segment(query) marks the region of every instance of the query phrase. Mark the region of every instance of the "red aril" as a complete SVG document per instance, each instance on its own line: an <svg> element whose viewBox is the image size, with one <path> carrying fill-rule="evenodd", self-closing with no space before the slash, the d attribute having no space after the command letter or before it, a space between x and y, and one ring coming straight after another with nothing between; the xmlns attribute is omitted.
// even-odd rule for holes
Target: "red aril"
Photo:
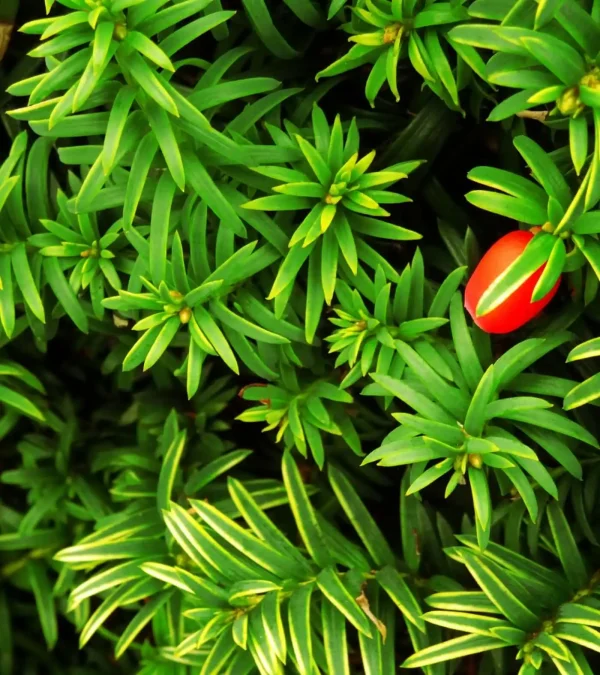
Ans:
<svg viewBox="0 0 600 675"><path fill-rule="evenodd" d="M560 279L546 296L535 302L531 301L533 291L545 267L545 263L537 270L501 304L490 312L480 317L476 317L476 307L482 295L489 287L512 263L522 252L534 236L533 232L517 230L510 233L498 240L484 255L468 282L465 291L465 306L476 324L483 330L489 333L501 334L516 330L540 313L555 295L560 284Z"/></svg>

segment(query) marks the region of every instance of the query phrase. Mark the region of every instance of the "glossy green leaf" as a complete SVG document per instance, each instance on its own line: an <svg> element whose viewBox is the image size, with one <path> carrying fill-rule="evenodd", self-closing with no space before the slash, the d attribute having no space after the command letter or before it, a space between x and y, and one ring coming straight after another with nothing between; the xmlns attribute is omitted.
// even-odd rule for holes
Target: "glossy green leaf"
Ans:
<svg viewBox="0 0 600 675"><path fill-rule="evenodd" d="M562 40L546 34L541 34L535 37L524 37L521 41L532 55L551 72L557 76L563 83L570 86L578 82L585 71L585 64L578 52Z"/></svg>
<svg viewBox="0 0 600 675"><path fill-rule="evenodd" d="M496 570L479 556L472 553L462 552L461 556L469 570L489 599L514 625L524 630L530 630L538 623L538 618L526 605L521 598L516 596L514 592L499 578Z"/></svg>
<svg viewBox="0 0 600 675"><path fill-rule="evenodd" d="M470 634L449 640L445 642L428 647L407 658L402 664L402 668L413 668L422 667L466 656L470 654L475 654L494 649L506 646L506 642L498 638L487 635Z"/></svg>
<svg viewBox="0 0 600 675"><path fill-rule="evenodd" d="M488 405L495 393L497 385L495 378L494 366L492 365L484 373L473 395L466 414L464 423L465 431L472 436L478 437L482 435L486 419Z"/></svg>
<svg viewBox="0 0 600 675"><path fill-rule="evenodd" d="M579 175L588 156L588 124L586 118L582 116L575 118L570 118L569 123L569 136L571 156L576 172Z"/></svg>
<svg viewBox="0 0 600 675"><path fill-rule="evenodd" d="M574 589L583 588L587 582L588 576L585 564L572 533L565 515L556 502L553 502L547 508L547 513L555 545L560 559L566 575Z"/></svg>
<svg viewBox="0 0 600 675"><path fill-rule="evenodd" d="M148 623L149 623L164 605L170 599L173 594L173 590L167 590L154 596L143 608L139 610L135 616L127 626L120 636L115 648L115 658L119 658L131 644Z"/></svg>
<svg viewBox="0 0 600 675"><path fill-rule="evenodd" d="M33 592L44 637L48 648L52 649L55 645L58 638L58 628L56 612L51 585L43 562L39 560L30 560L27 564L27 576Z"/></svg>
<svg viewBox="0 0 600 675"><path fill-rule="evenodd" d="M248 533L236 523L222 514L215 507L193 499L191 502L194 509L208 525L233 547L262 567L285 578L296 575L297 566L276 549L262 541L253 535Z"/></svg>
<svg viewBox="0 0 600 675"><path fill-rule="evenodd" d="M182 432L174 438L165 455L161 468L157 490L157 506L160 511L168 509L176 476L185 446L186 438L185 432Z"/></svg>
<svg viewBox="0 0 600 675"><path fill-rule="evenodd" d="M371 636L370 622L346 588L333 568L327 567L317 577L316 582L318 587L327 599L330 602L336 607L357 630L369 637Z"/></svg>
<svg viewBox="0 0 600 675"><path fill-rule="evenodd" d="M600 373L596 373L569 391L565 397L563 406L565 410L571 410L596 400L600 395Z"/></svg>
<svg viewBox="0 0 600 675"><path fill-rule="evenodd" d="M511 218L532 225L543 225L546 221L546 207L535 202L529 199L520 198L489 191L479 190L468 192L465 197L472 204L477 207L505 217Z"/></svg>
<svg viewBox="0 0 600 675"><path fill-rule="evenodd" d="M335 494L350 521L378 567L393 563L394 556L388 544L376 523L356 492L347 476L334 466L330 464L328 472L330 483Z"/></svg>
<svg viewBox="0 0 600 675"><path fill-rule="evenodd" d="M317 521L316 516L308 497L297 466L290 453L286 452L283 458L282 467L283 479L288 495L290 505L299 531L306 547L311 556L320 567L324 568L329 566L333 562L322 531Z"/></svg>
<svg viewBox="0 0 600 675"><path fill-rule="evenodd" d="M531 300L534 302L543 298L552 290L563 271L567 254L565 245L562 239L557 238L551 251L546 265L533 291Z"/></svg>
<svg viewBox="0 0 600 675"><path fill-rule="evenodd" d="M288 616L291 641L298 669L301 675L312 675L313 669L313 653L310 618L310 604L313 591L313 583L307 583L294 590L288 603Z"/></svg>
<svg viewBox="0 0 600 675"><path fill-rule="evenodd" d="M43 305L32 274L25 246L21 244L14 247L11 256L13 272L15 280L23 295L25 301L35 316L41 321L45 322L45 314Z"/></svg>
<svg viewBox="0 0 600 675"><path fill-rule="evenodd" d="M401 612L406 619L421 631L425 632L425 625L421 617L421 609L415 596L400 573L394 568L390 566L386 566L376 574L376 578L378 582Z"/></svg>

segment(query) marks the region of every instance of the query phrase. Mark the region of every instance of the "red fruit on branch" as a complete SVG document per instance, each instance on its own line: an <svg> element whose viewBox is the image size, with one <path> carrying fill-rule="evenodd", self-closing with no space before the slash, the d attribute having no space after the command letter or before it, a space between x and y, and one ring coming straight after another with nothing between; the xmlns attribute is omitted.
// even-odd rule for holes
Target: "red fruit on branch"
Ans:
<svg viewBox="0 0 600 675"><path fill-rule="evenodd" d="M539 314L555 295L560 284L560 278L546 296L535 302L530 301L537 282L545 269L545 264L541 266L529 277L501 304L490 312L482 316L476 317L476 307L482 295L489 287L520 255L534 236L533 232L517 230L510 233L498 240L484 255L468 282L465 291L465 306L475 323L483 330L489 333L500 334L511 332L519 328Z"/></svg>

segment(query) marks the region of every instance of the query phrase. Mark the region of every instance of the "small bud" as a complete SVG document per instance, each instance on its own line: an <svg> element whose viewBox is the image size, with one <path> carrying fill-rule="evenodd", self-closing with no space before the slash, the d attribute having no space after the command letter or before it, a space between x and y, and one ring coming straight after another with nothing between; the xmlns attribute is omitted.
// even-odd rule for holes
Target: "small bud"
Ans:
<svg viewBox="0 0 600 675"><path fill-rule="evenodd" d="M182 553L180 553L176 555L175 560L175 564L179 567L186 569L188 567L189 563L189 557Z"/></svg>
<svg viewBox="0 0 600 675"><path fill-rule="evenodd" d="M600 68L594 67L586 73L580 80L580 84L596 90L600 89Z"/></svg>
<svg viewBox="0 0 600 675"><path fill-rule="evenodd" d="M397 38L403 31L403 27L401 23L392 23L385 27L383 40L384 44L391 44L395 42Z"/></svg>
<svg viewBox="0 0 600 675"><path fill-rule="evenodd" d="M331 185L329 191L329 196L335 197L342 196L346 190L347 186L347 181L341 181Z"/></svg>
<svg viewBox="0 0 600 675"><path fill-rule="evenodd" d="M474 454L469 454L469 463L475 468L479 469L481 468L483 464L483 460L481 455L476 453Z"/></svg>
<svg viewBox="0 0 600 675"><path fill-rule="evenodd" d="M115 25L113 35L116 41L123 41L127 36L128 32L127 27L123 24L119 23Z"/></svg>
<svg viewBox="0 0 600 675"><path fill-rule="evenodd" d="M39 548L33 550L29 553L29 557L35 559L40 559L45 558L48 554L48 549Z"/></svg>
<svg viewBox="0 0 600 675"><path fill-rule="evenodd" d="M190 321L192 314L192 310L188 307L184 307L184 308L180 310L179 315L180 320L182 324L186 324Z"/></svg>
<svg viewBox="0 0 600 675"><path fill-rule="evenodd" d="M564 91L559 98L556 103L558 109L564 116L574 116L580 113L584 106L584 105L579 98L579 91L578 87L571 87Z"/></svg>

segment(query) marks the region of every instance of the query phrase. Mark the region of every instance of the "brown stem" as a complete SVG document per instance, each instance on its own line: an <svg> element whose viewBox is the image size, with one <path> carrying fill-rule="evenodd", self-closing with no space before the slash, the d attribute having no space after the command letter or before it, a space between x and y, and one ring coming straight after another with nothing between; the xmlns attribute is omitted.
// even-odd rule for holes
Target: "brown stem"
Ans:
<svg viewBox="0 0 600 675"><path fill-rule="evenodd" d="M544 122L548 116L549 112L546 110L541 111L529 110L525 110L517 113L517 117L532 119L542 122Z"/></svg>

